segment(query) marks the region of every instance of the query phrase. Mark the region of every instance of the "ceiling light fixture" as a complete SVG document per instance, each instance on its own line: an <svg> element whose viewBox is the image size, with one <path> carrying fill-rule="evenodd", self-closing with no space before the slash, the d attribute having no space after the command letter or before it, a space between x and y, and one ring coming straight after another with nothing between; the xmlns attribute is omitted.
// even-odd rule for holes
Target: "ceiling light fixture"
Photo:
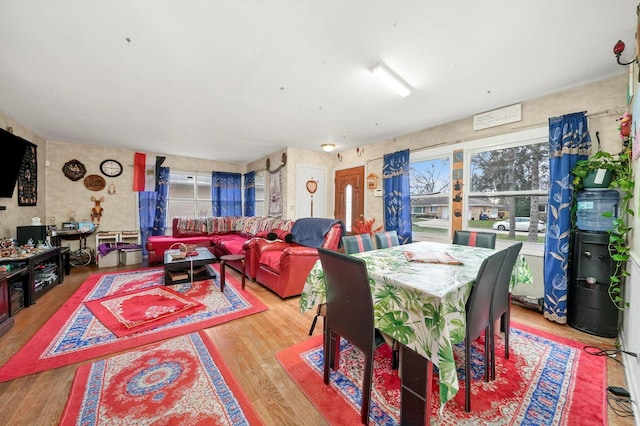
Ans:
<svg viewBox="0 0 640 426"><path fill-rule="evenodd" d="M387 86L404 98L408 97L411 93L411 88L404 80L388 67L384 63L379 63L371 69L372 74L375 76Z"/></svg>
<svg viewBox="0 0 640 426"><path fill-rule="evenodd" d="M328 153L332 152L335 149L336 145L327 143L328 144L321 144L321 146L322 150Z"/></svg>

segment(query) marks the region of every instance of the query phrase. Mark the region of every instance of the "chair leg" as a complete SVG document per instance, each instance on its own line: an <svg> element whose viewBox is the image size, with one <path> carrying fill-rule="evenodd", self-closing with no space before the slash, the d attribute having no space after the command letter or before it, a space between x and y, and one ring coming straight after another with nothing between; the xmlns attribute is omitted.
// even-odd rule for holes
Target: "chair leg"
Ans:
<svg viewBox="0 0 640 426"><path fill-rule="evenodd" d="M488 382L491 376L491 371L494 367L493 362L493 358L491 353L493 345L492 343L493 339L493 327L490 323L489 326L485 330L484 355L485 360L484 364L485 368L484 381Z"/></svg>
<svg viewBox="0 0 640 426"><path fill-rule="evenodd" d="M505 345L505 358L508 359L509 357L509 346L510 324L510 310L509 307L502 317L504 322Z"/></svg>
<svg viewBox="0 0 640 426"><path fill-rule="evenodd" d="M319 315L320 314L316 314L313 319L308 335L310 336L312 335L318 319Z"/></svg>
<svg viewBox="0 0 640 426"><path fill-rule="evenodd" d="M365 354L365 366L363 380L362 393L361 422L367 426L369 423L369 412L371 396L372 379L373 371L373 347L369 354Z"/></svg>
<svg viewBox="0 0 640 426"><path fill-rule="evenodd" d="M471 373L471 365L470 361L471 355L471 348L470 339L466 337L465 342L465 411L470 413L471 409L470 393Z"/></svg>
<svg viewBox="0 0 640 426"><path fill-rule="evenodd" d="M495 328L495 324L491 324L490 327L490 356L489 354L491 371L490 374L490 380L495 380L495 372L496 368L495 357L495 337L496 333ZM486 361L489 362L489 360Z"/></svg>
<svg viewBox="0 0 640 426"><path fill-rule="evenodd" d="M329 384L330 380L329 380L332 357L331 337L332 331L325 329L324 337L323 341L324 357L324 377L323 377L325 385Z"/></svg>
<svg viewBox="0 0 640 426"><path fill-rule="evenodd" d="M392 370L397 370L399 367L399 359L400 353L399 348L399 344L396 339L395 341L394 339L392 346Z"/></svg>

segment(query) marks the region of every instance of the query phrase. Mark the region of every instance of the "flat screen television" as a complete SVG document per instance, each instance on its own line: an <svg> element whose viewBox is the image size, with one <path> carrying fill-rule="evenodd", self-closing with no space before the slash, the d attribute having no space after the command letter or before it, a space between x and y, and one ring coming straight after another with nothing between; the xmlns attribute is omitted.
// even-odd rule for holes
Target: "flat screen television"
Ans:
<svg viewBox="0 0 640 426"><path fill-rule="evenodd" d="M29 142L3 129L0 129L0 151L1 155L0 166L0 198L12 198L18 177L19 171L28 146Z"/></svg>

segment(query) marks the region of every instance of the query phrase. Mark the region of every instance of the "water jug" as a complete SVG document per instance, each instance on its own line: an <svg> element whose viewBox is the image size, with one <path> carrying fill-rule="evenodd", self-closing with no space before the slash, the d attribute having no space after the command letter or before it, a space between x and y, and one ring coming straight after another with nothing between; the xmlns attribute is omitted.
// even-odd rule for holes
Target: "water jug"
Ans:
<svg viewBox="0 0 640 426"><path fill-rule="evenodd" d="M577 193L577 227L584 231L609 231L613 229L613 219L618 216L619 193L615 190L603 189L586 189ZM601 214L609 212L613 215L607 218Z"/></svg>

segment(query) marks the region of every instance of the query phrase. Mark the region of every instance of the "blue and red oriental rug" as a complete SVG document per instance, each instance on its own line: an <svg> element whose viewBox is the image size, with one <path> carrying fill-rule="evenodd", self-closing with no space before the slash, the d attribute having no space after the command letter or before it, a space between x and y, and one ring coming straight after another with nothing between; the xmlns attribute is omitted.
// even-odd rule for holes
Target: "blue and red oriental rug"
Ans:
<svg viewBox="0 0 640 426"><path fill-rule="evenodd" d="M124 272L92 275L78 289L30 340L0 370L0 382L118 352L176 336L193 332L268 309L261 301L249 292L241 290L240 284L228 274L224 292L220 292L219 278L169 286L174 291L204 306L176 316L170 321L163 321L153 328L145 327L120 337L108 327L86 306L85 302L99 300L108 301L113 295L135 294L141 290L164 285L164 272L162 267ZM218 265L213 265L217 272Z"/></svg>
<svg viewBox="0 0 640 426"><path fill-rule="evenodd" d="M242 426L263 424L248 399L224 363L218 351L203 331L173 338L79 367L76 374L60 424L64 426L79 425L136 425L140 424L167 425L225 425Z"/></svg>
<svg viewBox="0 0 640 426"><path fill-rule="evenodd" d="M604 358L587 354L577 342L512 323L509 359L505 359L502 337L496 339L496 381L484 382L484 344L482 338L472 344L472 354L471 413L464 411L464 347L457 344L454 349L461 391L440 410L437 372L433 375L431 424L480 426L497 425L607 425L606 382L606 362ZM317 336L280 352L277 357L283 367L331 425L359 424L364 357L361 352L342 339L339 371L331 371L330 385L323 384L323 361L322 336ZM399 425L400 381L396 371L391 370L391 350L384 344L375 351L370 425Z"/></svg>

